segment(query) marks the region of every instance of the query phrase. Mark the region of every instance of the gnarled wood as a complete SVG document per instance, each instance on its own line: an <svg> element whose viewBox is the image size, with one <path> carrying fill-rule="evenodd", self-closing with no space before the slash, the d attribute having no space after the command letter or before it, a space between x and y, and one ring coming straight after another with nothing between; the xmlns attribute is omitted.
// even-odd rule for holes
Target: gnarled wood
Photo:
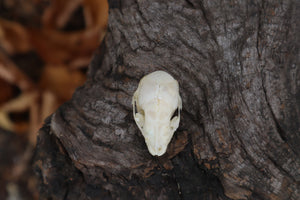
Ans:
<svg viewBox="0 0 300 200"><path fill-rule="evenodd" d="M42 185L41 194L43 198L69 199L156 199L300 199L300 161L299 156L300 122L299 23L298 1L284 1L198 1L128 0L126 1L111 1L108 31L105 41L95 54L89 69L87 82L76 91L71 101L63 105L54 113L40 132L35 161ZM146 74L156 70L165 70L179 81L183 103L182 122L164 156L156 158L149 154L143 138L133 120L131 98L140 78Z"/></svg>

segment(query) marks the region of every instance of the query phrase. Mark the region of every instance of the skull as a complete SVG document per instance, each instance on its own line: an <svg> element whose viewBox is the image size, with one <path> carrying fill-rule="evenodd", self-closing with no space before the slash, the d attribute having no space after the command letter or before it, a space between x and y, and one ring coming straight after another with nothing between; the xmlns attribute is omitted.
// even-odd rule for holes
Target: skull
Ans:
<svg viewBox="0 0 300 200"><path fill-rule="evenodd" d="M171 139L176 129L178 128L180 119L180 111L182 107L182 102L179 93L179 86L177 81L169 74L163 71L156 71L143 77L140 82L138 87L133 96L132 102L133 106L133 115L137 125L145 139L146 144L150 153L154 156L160 156L164 154ZM178 115L172 118L172 117L178 108Z"/></svg>

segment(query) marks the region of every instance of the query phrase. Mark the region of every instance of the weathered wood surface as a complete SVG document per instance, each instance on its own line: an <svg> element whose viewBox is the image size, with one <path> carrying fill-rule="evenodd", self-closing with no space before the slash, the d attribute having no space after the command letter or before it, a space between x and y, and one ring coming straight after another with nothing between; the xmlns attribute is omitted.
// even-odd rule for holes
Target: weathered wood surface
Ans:
<svg viewBox="0 0 300 200"><path fill-rule="evenodd" d="M35 167L40 177L41 189L41 198L66 199L134 199L295 199L300 199L299 183L300 179L300 81L299 58L299 1L216 1L206 0L201 1L128 0L124 1L111 1L108 30L105 41L95 54L89 69L87 82L76 91L71 101L61 106L46 122L45 126L40 130L35 159ZM174 76L179 82L183 105L181 124L164 156L157 158L151 156L148 152L142 136L134 122L132 115L131 99L141 77L154 70L165 70Z"/></svg>

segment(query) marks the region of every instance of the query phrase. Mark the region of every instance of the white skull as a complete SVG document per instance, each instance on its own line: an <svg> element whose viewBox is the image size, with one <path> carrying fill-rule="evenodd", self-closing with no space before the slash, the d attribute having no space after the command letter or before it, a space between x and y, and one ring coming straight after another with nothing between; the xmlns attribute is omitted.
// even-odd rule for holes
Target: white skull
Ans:
<svg viewBox="0 0 300 200"><path fill-rule="evenodd" d="M182 102L179 93L179 86L177 81L169 74L163 71L156 71L147 75L142 78L137 89L134 94L132 101L133 107L133 113L135 121L145 139L146 144L150 153L154 156L160 156L164 154L171 139L176 129L178 128L180 119L180 111L182 107ZM178 108L178 116L171 118ZM138 109L136 114L135 107Z"/></svg>

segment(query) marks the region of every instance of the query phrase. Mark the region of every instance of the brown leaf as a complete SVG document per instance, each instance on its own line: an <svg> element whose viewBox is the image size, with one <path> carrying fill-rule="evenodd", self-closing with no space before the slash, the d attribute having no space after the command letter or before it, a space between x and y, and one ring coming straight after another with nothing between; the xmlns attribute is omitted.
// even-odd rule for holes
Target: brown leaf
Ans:
<svg viewBox="0 0 300 200"><path fill-rule="evenodd" d="M45 11L42 18L42 22L45 28L47 29L51 29L62 28L67 22L76 8L78 8L82 2L82 0L63 0L65 1L57 0L52 0L50 5Z"/></svg>
<svg viewBox="0 0 300 200"><path fill-rule="evenodd" d="M0 47L2 47L6 52L10 54L17 53L26 52L30 50L32 48L30 42L28 34L26 30L23 26L18 23L11 21L5 20L0 18Z"/></svg>
<svg viewBox="0 0 300 200"><path fill-rule="evenodd" d="M95 29L91 29L86 31L80 31L72 33L66 33L54 30L41 29L43 30L30 30L30 34L32 38L32 43L36 49L38 53L46 62L56 64L67 64L74 60L89 56L90 57L99 44L99 30Z"/></svg>
<svg viewBox="0 0 300 200"><path fill-rule="evenodd" d="M2 127L4 129L12 131L14 130L14 125L12 121L10 119L8 115L8 113L1 111L0 112L0 127Z"/></svg>
<svg viewBox="0 0 300 200"><path fill-rule="evenodd" d="M31 29L29 30L33 46L35 47L37 51L44 60L49 63L62 64L82 64L87 65L94 50L98 47L104 36L106 29L108 14L108 5L106 0L92 0L60 1L56 0L45 12L43 18L44 27L40 29ZM77 31L65 32L58 29L64 26L70 18L73 11L81 5L83 6L86 25L86 29Z"/></svg>
<svg viewBox="0 0 300 200"><path fill-rule="evenodd" d="M9 113L10 112L21 112L25 111L29 109L30 105L37 101L38 95L38 93L36 92L27 92L22 94L16 98L9 101L0 107L0 109L1 111Z"/></svg>
<svg viewBox="0 0 300 200"><path fill-rule="evenodd" d="M7 82L0 78L0 86L1 90L0 95L0 106L5 102L9 100L9 99L13 97L13 86Z"/></svg>
<svg viewBox="0 0 300 200"><path fill-rule="evenodd" d="M34 84L18 67L5 55L0 51L0 77L4 80L19 87L21 90L26 91L30 90L34 88Z"/></svg>
<svg viewBox="0 0 300 200"><path fill-rule="evenodd" d="M56 97L62 101L64 101L69 100L72 96L73 93L77 87L83 84L85 80L85 76L82 72L78 70L74 70L70 69L66 66L62 65L58 66L48 65L44 68L42 75L40 83L40 87L45 90L45 89L50 91L54 93Z"/></svg>

